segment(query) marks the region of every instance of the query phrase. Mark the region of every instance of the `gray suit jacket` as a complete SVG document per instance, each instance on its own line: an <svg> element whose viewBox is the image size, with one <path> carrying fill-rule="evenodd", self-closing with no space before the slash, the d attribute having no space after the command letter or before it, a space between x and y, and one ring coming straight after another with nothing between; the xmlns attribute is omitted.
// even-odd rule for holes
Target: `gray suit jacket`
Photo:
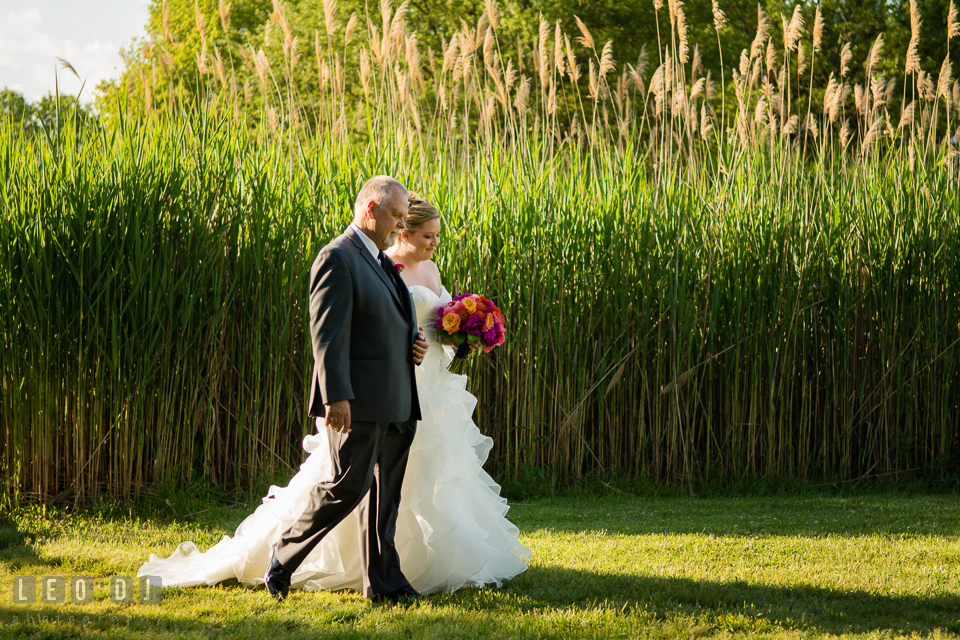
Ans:
<svg viewBox="0 0 960 640"><path fill-rule="evenodd" d="M374 422L401 422L421 418L415 378L412 350L418 331L416 315L407 289L396 272L390 277L370 254L352 227L322 248L312 266L310 277L310 325L314 362L309 409L310 416L325 416L325 405L340 400L350 400L352 420Z"/></svg>

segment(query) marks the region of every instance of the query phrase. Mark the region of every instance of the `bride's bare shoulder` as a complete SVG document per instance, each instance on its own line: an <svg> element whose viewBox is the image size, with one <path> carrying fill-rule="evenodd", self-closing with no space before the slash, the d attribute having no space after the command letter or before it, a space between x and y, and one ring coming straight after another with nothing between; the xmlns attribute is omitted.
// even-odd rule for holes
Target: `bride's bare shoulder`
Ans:
<svg viewBox="0 0 960 640"><path fill-rule="evenodd" d="M428 277L432 279L438 287L442 285L442 282L439 269L435 263L431 260L424 262L424 264L427 268Z"/></svg>

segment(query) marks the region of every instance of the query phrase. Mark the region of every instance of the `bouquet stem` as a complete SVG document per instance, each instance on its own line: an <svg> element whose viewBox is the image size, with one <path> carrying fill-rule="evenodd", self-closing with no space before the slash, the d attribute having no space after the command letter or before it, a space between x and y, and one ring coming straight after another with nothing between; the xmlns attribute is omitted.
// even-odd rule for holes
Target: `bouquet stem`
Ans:
<svg viewBox="0 0 960 640"><path fill-rule="evenodd" d="M458 346L456 353L450 364L448 366L448 370L452 373L460 375L464 374L466 369L467 359L470 354L470 347L469 343L465 342Z"/></svg>

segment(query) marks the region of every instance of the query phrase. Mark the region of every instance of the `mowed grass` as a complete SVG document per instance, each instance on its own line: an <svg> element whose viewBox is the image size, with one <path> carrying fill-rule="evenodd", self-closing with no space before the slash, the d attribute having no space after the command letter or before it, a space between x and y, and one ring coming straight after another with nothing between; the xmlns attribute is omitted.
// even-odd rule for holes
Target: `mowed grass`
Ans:
<svg viewBox="0 0 960 640"><path fill-rule="evenodd" d="M202 638L221 635L242 638L362 637L397 638L682 638L745 635L772 637L960 636L960 496L809 496L689 499L685 497L645 498L622 496L586 499L560 498L514 503L510 515L535 553L530 570L498 589L470 590L435 596L412 606L371 605L355 592L325 593L292 592L287 602L278 605L262 589L236 585L164 591L162 604L112 604L106 596L109 576L133 574L149 552L168 555L179 541L191 539L204 549L232 531L249 511L250 505L201 507L173 504L179 513L103 511L72 514L24 510L4 523L0 538L0 637ZM97 602L86 605L14 605L10 586L15 575L96 575Z"/></svg>

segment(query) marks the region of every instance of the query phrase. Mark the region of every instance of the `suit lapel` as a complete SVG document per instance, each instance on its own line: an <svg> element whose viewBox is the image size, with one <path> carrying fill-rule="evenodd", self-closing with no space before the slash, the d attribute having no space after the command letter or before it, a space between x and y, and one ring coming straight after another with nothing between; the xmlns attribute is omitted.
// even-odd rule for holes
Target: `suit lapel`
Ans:
<svg viewBox="0 0 960 640"><path fill-rule="evenodd" d="M400 299L396 284L390 278L374 257L371 254L363 242L357 235L358 232L351 225L350 230L349 237L354 246L360 253L362 258L376 273L379 278L387 288L404 313L408 314L407 308L403 301Z"/></svg>
<svg viewBox="0 0 960 640"><path fill-rule="evenodd" d="M384 258L393 275L390 277L393 279L392 288L405 313L409 316L413 315L410 309L410 299L409 295L401 296L402 293L406 293L406 286L400 277L395 264L389 256L384 255Z"/></svg>

